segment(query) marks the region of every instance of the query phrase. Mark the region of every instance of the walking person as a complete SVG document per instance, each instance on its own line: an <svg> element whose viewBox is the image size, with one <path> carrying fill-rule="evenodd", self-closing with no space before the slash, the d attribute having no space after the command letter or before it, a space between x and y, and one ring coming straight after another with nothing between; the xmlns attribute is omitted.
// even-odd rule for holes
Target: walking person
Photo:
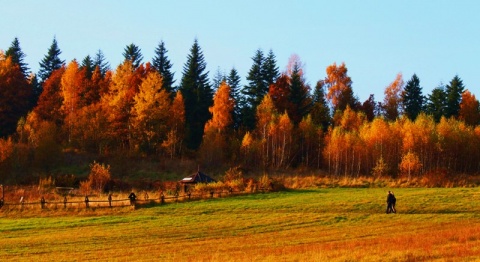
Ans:
<svg viewBox="0 0 480 262"><path fill-rule="evenodd" d="M396 213L396 211L394 207L396 202L396 199L393 193L394 192L388 191L387 198L387 206L386 213L388 214L394 212L392 213Z"/></svg>
<svg viewBox="0 0 480 262"><path fill-rule="evenodd" d="M132 193L131 191L131 193L128 197L130 200L130 204L131 206L135 206L136 196L133 191Z"/></svg>

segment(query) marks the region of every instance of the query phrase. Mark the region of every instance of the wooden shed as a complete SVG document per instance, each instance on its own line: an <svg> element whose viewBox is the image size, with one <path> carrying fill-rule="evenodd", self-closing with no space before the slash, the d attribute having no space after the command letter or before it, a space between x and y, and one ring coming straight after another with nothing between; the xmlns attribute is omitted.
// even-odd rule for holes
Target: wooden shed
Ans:
<svg viewBox="0 0 480 262"><path fill-rule="evenodd" d="M187 177L186 177L179 181L183 186L184 190L184 192L187 192L188 191L188 187L194 185L198 183L210 183L215 182L217 181L207 175L199 171L195 173Z"/></svg>

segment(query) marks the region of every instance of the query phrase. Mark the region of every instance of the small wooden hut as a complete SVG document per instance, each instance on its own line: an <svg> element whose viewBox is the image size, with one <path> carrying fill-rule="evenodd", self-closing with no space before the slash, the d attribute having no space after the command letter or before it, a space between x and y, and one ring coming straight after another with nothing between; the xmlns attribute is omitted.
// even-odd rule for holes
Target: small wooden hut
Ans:
<svg viewBox="0 0 480 262"><path fill-rule="evenodd" d="M189 187L192 186L193 186L198 183L210 183L215 182L217 181L207 175L199 171L187 177L186 177L179 181L183 186L184 190L184 192L188 192Z"/></svg>

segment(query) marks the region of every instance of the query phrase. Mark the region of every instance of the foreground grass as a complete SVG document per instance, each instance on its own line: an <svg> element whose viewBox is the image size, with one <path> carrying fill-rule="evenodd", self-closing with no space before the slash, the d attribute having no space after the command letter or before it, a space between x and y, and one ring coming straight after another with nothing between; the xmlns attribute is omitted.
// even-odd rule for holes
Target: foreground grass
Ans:
<svg viewBox="0 0 480 262"><path fill-rule="evenodd" d="M385 189L336 189L302 190L276 193L260 194L165 205L134 210L124 209L73 210L67 215L54 210L42 210L32 216L20 212L0 213L0 259L11 261L83 261L95 260L126 261L279 261L332 261L363 260L367 261L468 260L480 258L480 191L475 188L425 189L396 189L398 214L392 215L384 214L386 194Z"/></svg>

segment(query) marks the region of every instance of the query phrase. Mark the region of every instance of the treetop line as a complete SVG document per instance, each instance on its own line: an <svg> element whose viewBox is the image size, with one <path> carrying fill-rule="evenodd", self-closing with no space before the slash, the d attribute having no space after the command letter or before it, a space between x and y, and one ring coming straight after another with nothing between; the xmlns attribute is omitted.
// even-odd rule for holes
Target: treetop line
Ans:
<svg viewBox="0 0 480 262"><path fill-rule="evenodd" d="M2 107L0 111L0 137L4 138L0 147L9 156L8 149L22 144L31 150L51 150L59 155L65 147L107 156L112 150L125 150L149 156L160 155L175 158L184 155L188 150L201 153L202 163L214 163L217 159L227 163L241 162L250 165L279 168L304 165L334 169L336 173L345 171L351 174L356 172L371 173L379 159L386 162L389 170L398 170L403 156L408 156L408 161L420 161L416 169L427 172L426 161L420 148L410 148L402 140L403 148L390 159L385 158L394 143L381 142L381 151L373 146L374 154L355 149L355 139L366 142L366 138L358 135L367 130L367 125L385 123L391 131L406 137L414 131L405 131L409 122L416 124L420 120L433 124L432 135L437 136L444 120L454 126L465 125L459 128L475 138L479 136L478 126L480 119L479 103L474 94L467 90L458 74L446 85L435 88L426 97L422 92L419 77L415 74L405 82L401 73L385 89L383 101L377 102L372 94L363 104L355 95L346 65L333 63L326 68L326 78L318 81L313 88L306 83L303 73L303 64L297 56L291 56L285 72L280 73L273 50L265 53L259 48L252 57L252 65L246 77L247 85L240 86L240 76L234 67L227 74L217 73L211 81L208 77L205 58L197 40L191 46L180 80L177 85L164 41L157 46L151 63L144 63L140 48L134 44L126 45L123 55L126 60L113 71L100 49L93 58L87 55L80 63L75 59L67 64L60 57L61 51L55 38L41 62L38 74L31 74L20 46L19 39L15 38L0 60L0 98ZM352 142L343 148L354 150L341 156L331 143L341 138ZM443 150L435 153L438 160L448 158L448 167L457 168ZM463 170L476 170L480 168L462 165ZM344 163L361 161L354 167ZM356 132L359 137L351 137Z"/></svg>

